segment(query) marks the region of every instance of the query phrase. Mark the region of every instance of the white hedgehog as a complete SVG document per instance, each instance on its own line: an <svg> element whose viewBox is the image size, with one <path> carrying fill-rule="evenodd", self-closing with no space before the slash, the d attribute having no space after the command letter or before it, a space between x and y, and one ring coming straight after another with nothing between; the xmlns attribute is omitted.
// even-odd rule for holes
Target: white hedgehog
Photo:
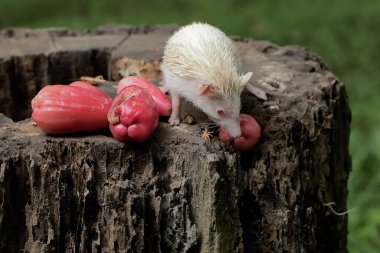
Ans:
<svg viewBox="0 0 380 253"><path fill-rule="evenodd" d="M231 136L236 137L241 135L240 122L239 116L241 104L240 96L242 91L253 74L250 72L244 75L239 75L238 70L238 59L235 48L231 40L219 29L207 24L201 23L192 23L181 28L173 34L171 38L167 41L161 66L164 82L164 89L168 90L172 97L172 113L169 119L170 125L178 125L180 122L180 97L184 97L208 115L214 122L227 130Z"/></svg>

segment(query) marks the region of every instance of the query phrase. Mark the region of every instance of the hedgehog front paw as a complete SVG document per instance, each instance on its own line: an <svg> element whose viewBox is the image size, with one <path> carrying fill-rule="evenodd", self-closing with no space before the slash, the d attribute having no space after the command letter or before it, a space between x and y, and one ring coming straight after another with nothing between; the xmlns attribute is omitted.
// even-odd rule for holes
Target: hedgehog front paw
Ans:
<svg viewBox="0 0 380 253"><path fill-rule="evenodd" d="M180 119L177 117L170 117L168 123L169 121L170 126L176 126L180 124Z"/></svg>

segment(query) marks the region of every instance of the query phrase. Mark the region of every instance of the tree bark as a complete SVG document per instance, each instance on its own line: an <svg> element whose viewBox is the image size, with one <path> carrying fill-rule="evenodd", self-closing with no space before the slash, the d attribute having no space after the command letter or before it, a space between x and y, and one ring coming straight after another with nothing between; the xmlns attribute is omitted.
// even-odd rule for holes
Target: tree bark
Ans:
<svg viewBox="0 0 380 253"><path fill-rule="evenodd" d="M326 204L336 202L334 209L339 212L346 211L347 182L351 164L348 148L350 113L345 87L328 69L318 57L299 46L278 46L266 41L241 40L234 37L236 47L242 59L242 70L253 72L252 84L264 90L270 99L262 101L247 93L242 94L242 111L257 118L264 129L259 145L249 152L236 153L216 137L206 140L199 136L203 126L208 123L206 116L188 104L184 106L183 115L193 114L198 123L193 125L182 124L172 128L163 120L150 140L143 144L124 144L116 141L107 133L95 135L45 136L29 119L21 120L30 117L30 101L40 88L50 83L68 83L84 75L102 75L117 81L122 71L137 72L156 82L160 81L158 66L166 40L178 26L165 26L134 28L127 26L100 27L97 31L72 32L66 29L8 29L0 32L0 111L5 114L0 117L0 252L159 252L346 252L347 215L335 215Z"/></svg>

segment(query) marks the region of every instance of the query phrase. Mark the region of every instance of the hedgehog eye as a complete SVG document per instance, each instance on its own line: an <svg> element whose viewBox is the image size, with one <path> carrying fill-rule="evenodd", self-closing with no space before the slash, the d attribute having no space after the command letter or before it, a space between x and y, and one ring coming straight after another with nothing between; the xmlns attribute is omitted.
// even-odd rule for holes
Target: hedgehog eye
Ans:
<svg viewBox="0 0 380 253"><path fill-rule="evenodd" d="M217 110L217 114L222 117L225 116L225 112L222 108L218 108Z"/></svg>

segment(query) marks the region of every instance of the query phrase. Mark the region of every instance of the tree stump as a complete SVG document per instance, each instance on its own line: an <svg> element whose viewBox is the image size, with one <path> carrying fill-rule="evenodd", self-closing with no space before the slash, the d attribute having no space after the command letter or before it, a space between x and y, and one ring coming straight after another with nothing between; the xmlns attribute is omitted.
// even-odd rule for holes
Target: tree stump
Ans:
<svg viewBox="0 0 380 253"><path fill-rule="evenodd" d="M267 92L269 99L263 102L247 93L242 94L242 111L256 117L264 129L260 144L249 152L237 153L214 137L208 141L200 137L201 128L208 122L204 115L187 104L183 115L192 114L199 123L192 125L183 123L177 127L170 127L163 119L151 140L143 144L125 144L117 142L108 133L96 135L46 136L30 120L30 101L42 86L52 83L68 83L84 75L102 75L117 80L120 73L140 74L154 81L160 81L160 73L157 68L167 39L178 26L165 26L134 28L127 26L100 27L97 31L72 32L66 29L8 29L0 32L0 111L5 114L0 117L0 252L338 252L346 252L347 215L335 215L326 204L336 202L334 209L339 212L346 211L347 181L351 163L348 148L350 113L345 87L316 56L299 46L278 46L266 41L243 40L233 37L241 57L243 71L253 71L252 83Z"/></svg>

